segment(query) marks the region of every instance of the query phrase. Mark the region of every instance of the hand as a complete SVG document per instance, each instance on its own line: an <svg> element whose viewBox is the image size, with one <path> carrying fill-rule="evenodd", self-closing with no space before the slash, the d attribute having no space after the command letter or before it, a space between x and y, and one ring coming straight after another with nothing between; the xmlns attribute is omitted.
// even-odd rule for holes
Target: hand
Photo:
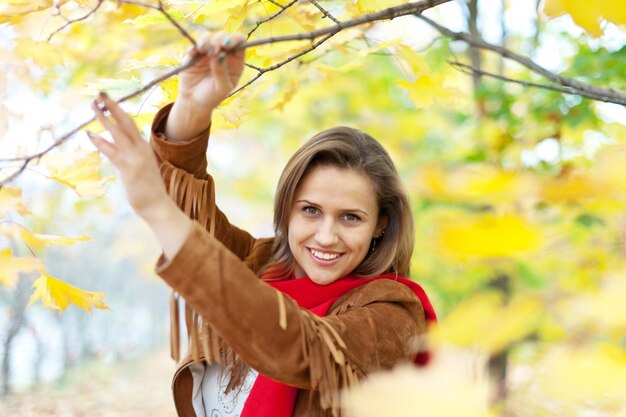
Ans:
<svg viewBox="0 0 626 417"><path fill-rule="evenodd" d="M200 54L205 54L194 66L180 73L179 80L179 95L170 112L165 129L165 134L168 139L174 141L186 141L196 136L206 130L210 124L213 110L233 91L242 75L245 55L245 50L228 53L246 40L242 35L221 32L214 35L205 34L198 43L198 48L190 50L187 57L192 58Z"/></svg>
<svg viewBox="0 0 626 417"><path fill-rule="evenodd" d="M122 110L115 101L111 99L103 92L92 104L96 117L111 134L114 142L109 142L103 138L92 134L88 134L94 146L109 158L109 159L118 170L129 202L134 211L146 221L155 234L161 245L164 254L167 259L173 258L183 245L192 227L192 222L176 205L167 193L161 177L155 156L149 144L143 140L137 127L131 117Z"/></svg>
<svg viewBox="0 0 626 417"><path fill-rule="evenodd" d="M89 134L90 138L98 150L108 157L113 164L118 170L130 204L136 213L144 217L161 205L164 201L169 199L159 172L155 156L149 144L143 140L139 131L132 118L121 109L117 103L102 92L92 104L92 108L97 118L106 130L110 132L113 138L113 142L108 141L99 136Z"/></svg>
<svg viewBox="0 0 626 417"><path fill-rule="evenodd" d="M187 52L190 59L200 55L204 55L194 66L182 72L179 78L179 98L198 106L202 106L212 110L232 92L238 83L243 71L245 55L245 50L228 53L246 40L242 34L230 34L222 32L213 35L209 33L203 35L198 42L198 47Z"/></svg>

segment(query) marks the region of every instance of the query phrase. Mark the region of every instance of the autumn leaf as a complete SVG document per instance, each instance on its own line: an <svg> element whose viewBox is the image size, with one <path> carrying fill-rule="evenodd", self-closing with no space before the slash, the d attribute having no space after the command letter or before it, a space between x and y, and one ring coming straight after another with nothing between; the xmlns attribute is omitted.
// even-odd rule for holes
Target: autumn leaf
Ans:
<svg viewBox="0 0 626 417"><path fill-rule="evenodd" d="M72 237L33 233L23 226L16 224L0 224L0 234L8 235L21 240L32 250L36 251L48 246L65 246L72 245L78 242L91 240L91 238L84 236Z"/></svg>
<svg viewBox="0 0 626 417"><path fill-rule="evenodd" d="M17 39L17 44L15 48L15 51L18 56L23 59L31 59L40 66L45 68L57 65L63 65L64 61L60 49L47 42L37 42L25 37L21 37Z"/></svg>
<svg viewBox="0 0 626 417"><path fill-rule="evenodd" d="M492 416L489 410L489 401L490 385L484 359L474 354L447 348L435 351L431 363L424 367L408 365L399 366L390 371L374 373L342 394L342 407L347 417L378 417L382 416L405 417L414 417L422 415L434 417L460 416L467 417L485 417Z"/></svg>
<svg viewBox="0 0 626 417"><path fill-rule="evenodd" d="M31 13L41 11L54 6L59 7L69 0L3 0L0 4L0 23L4 23L8 22L15 23L19 22L20 18Z"/></svg>
<svg viewBox="0 0 626 417"><path fill-rule="evenodd" d="M0 284L10 288L15 286L19 278L19 273L25 273L43 269L43 266L41 262L38 258L26 256L27 257L21 257L13 256L10 249L0 250Z"/></svg>
<svg viewBox="0 0 626 417"><path fill-rule="evenodd" d="M501 295L493 292L486 292L474 296L456 306L452 312L440 323L436 330L437 337L447 343L462 347L478 348L487 353L497 353L528 335L537 328L543 309L541 303L530 298L519 296L511 300L508 304L504 304Z"/></svg>
<svg viewBox="0 0 626 417"><path fill-rule="evenodd" d="M72 153L59 153L46 155L45 161L45 165L49 172L50 178L63 184L75 190L78 195L82 197L101 197L104 193L103 184L113 178L113 176L105 177L101 177L99 173L101 158L98 152L88 152L79 150Z"/></svg>
<svg viewBox="0 0 626 417"><path fill-rule="evenodd" d="M554 18L565 14L569 14L574 22L594 37L600 37L603 33L602 23L606 21L622 26L626 25L626 9L623 0L608 0L593 2L586 0L545 0L543 8L544 13L550 18Z"/></svg>
<svg viewBox="0 0 626 417"><path fill-rule="evenodd" d="M35 289L29 301L29 306L40 299L44 307L55 309L63 312L71 303L88 312L91 312L92 308L103 309L111 309L104 303L104 293L86 291L68 284L44 273L32 284Z"/></svg>
<svg viewBox="0 0 626 417"><path fill-rule="evenodd" d="M508 172L486 164L471 164L448 170L437 165L427 166L420 170L415 180L416 189L422 194L430 198L451 201L472 202L476 201L493 203L511 201L535 192L536 186L532 180L519 172Z"/></svg>
<svg viewBox="0 0 626 417"><path fill-rule="evenodd" d="M503 215L487 214L473 216L460 214L451 218L447 218L440 223L437 238L437 245L443 251L458 257L476 257L485 258L512 257L536 251L541 247L542 235L539 229L530 225L522 217L512 214Z"/></svg>
<svg viewBox="0 0 626 417"><path fill-rule="evenodd" d="M23 216L24 215L29 214L29 212L22 202L21 196L22 192L21 189L12 187L2 187L0 190L0 218L4 217L5 215L14 210L19 214Z"/></svg>

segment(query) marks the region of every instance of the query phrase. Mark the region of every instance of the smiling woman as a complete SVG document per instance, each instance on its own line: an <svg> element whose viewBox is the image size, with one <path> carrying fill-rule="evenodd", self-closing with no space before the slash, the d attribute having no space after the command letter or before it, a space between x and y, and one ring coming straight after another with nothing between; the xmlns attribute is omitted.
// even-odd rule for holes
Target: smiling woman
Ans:
<svg viewBox="0 0 626 417"><path fill-rule="evenodd" d="M173 357L178 360L178 295L185 299L185 316L190 338L190 352L180 363L173 382L175 404L180 417L205 417L219 415L269 417L340 415L339 391L373 371L389 368L401 362L426 362L418 342L436 316L427 297L419 285L407 279L413 243L413 222L408 200L390 156L375 139L355 129L340 127L323 131L302 146L288 162L277 187L274 220L276 238L258 239L231 224L215 204L213 180L207 173L206 153L212 111L235 87L242 72L244 53L231 51L244 37L222 33L203 37L202 47L190 53L203 55L196 65L181 74L178 101L162 109L154 120L150 145L142 140L134 122L110 98L101 94L92 109L113 138L113 143L92 135L95 146L111 159L119 170L131 207L149 224L164 250L156 271L178 294L173 298Z"/></svg>

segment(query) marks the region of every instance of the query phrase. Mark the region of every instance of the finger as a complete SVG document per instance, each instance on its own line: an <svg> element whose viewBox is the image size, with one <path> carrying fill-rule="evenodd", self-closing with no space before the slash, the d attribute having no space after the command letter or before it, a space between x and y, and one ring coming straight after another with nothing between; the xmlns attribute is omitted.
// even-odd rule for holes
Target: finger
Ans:
<svg viewBox="0 0 626 417"><path fill-rule="evenodd" d="M117 126L109 119L105 113L110 113L107 107L97 98L91 102L91 109L93 110L97 120L101 123L104 128L113 134L119 134L119 130Z"/></svg>
<svg viewBox="0 0 626 417"><path fill-rule="evenodd" d="M114 145L109 142L100 136L94 134L86 130L86 133L93 145L110 160L113 164L117 166L116 161L117 163L117 150Z"/></svg>
<svg viewBox="0 0 626 417"><path fill-rule="evenodd" d="M225 58L226 52L221 52L220 55L217 59L211 61L211 69L216 79L220 90L225 91L230 91L233 87L232 83L229 76L225 63Z"/></svg>
<svg viewBox="0 0 626 417"><path fill-rule="evenodd" d="M228 51L232 51L236 49L246 41L245 37L241 34L236 33L232 34L225 35L222 40L221 45L222 49ZM236 51L235 55L239 54L244 53L245 49L243 48L240 50Z"/></svg>
<svg viewBox="0 0 626 417"><path fill-rule="evenodd" d="M131 139L135 140L141 138L137 137L139 133L136 125L132 119L119 105L116 101L112 99L104 92L100 92L98 97L104 104L111 114L112 117L127 135Z"/></svg>
<svg viewBox="0 0 626 417"><path fill-rule="evenodd" d="M197 43L195 50L196 52L201 54L210 56L215 54L216 50L213 41L215 36L208 32L203 34Z"/></svg>
<svg viewBox="0 0 626 417"><path fill-rule="evenodd" d="M125 148L129 147L131 143L127 136L119 126L111 120L105 115L105 110L108 111L104 103L94 100L91 105L92 110L93 110L98 121L102 124L104 128L110 132L116 144L120 145L120 146Z"/></svg>

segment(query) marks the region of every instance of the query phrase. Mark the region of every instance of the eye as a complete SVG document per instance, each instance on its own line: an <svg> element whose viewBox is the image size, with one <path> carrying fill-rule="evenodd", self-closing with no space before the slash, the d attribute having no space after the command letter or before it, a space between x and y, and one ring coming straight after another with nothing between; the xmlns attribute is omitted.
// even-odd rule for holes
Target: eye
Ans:
<svg viewBox="0 0 626 417"><path fill-rule="evenodd" d="M302 211L310 215L315 215L319 213L318 209L312 206L306 206L302 208Z"/></svg>
<svg viewBox="0 0 626 417"><path fill-rule="evenodd" d="M344 215L344 219L348 221L349 222L357 222L361 220L361 218L360 217L356 215L351 213L348 213Z"/></svg>

